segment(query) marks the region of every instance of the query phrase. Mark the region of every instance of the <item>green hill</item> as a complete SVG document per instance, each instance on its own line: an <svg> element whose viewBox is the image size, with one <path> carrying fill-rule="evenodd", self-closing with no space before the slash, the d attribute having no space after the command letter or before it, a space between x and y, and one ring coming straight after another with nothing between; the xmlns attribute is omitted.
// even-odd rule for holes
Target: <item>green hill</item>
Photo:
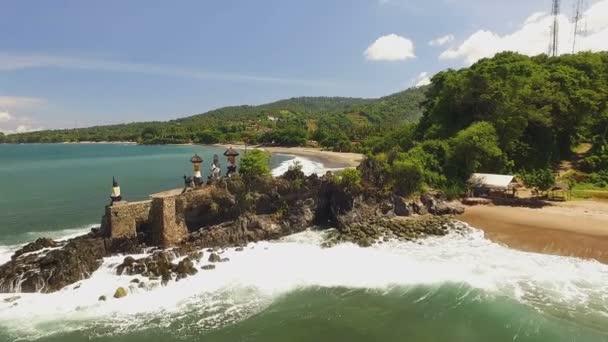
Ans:
<svg viewBox="0 0 608 342"><path fill-rule="evenodd" d="M165 122L142 122L74 129L50 130L10 135L4 137L5 142L22 143L40 143L94 141L130 141L149 144L186 143L225 143L236 142L259 143L274 143L286 145L301 145L332 130L338 130L343 134L342 139L348 141L356 141L399 123L415 120L421 117L420 105L424 98L425 88L413 88L378 99L371 99L336 97L298 97L256 106L243 105L220 108L204 113Z"/></svg>

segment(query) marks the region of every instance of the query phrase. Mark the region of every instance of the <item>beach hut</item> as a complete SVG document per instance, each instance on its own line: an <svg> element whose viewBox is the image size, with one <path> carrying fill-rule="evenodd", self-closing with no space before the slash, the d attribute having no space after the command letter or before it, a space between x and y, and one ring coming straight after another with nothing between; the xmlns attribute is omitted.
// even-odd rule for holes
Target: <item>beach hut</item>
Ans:
<svg viewBox="0 0 608 342"><path fill-rule="evenodd" d="M514 196L516 192L516 189L521 186L513 175L490 174L482 173L473 173L468 181L469 191L469 195L475 197L489 197L497 195L500 195L501 197Z"/></svg>

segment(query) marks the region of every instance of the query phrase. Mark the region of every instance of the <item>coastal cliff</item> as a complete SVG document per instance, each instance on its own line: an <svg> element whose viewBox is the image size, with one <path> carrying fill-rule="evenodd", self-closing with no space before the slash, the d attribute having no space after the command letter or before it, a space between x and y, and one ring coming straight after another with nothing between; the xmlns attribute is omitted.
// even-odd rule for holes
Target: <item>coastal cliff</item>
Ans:
<svg viewBox="0 0 608 342"><path fill-rule="evenodd" d="M352 242L365 247L392 238L411 240L430 235L445 235L454 226L449 219L432 216L462 213L462 206L448 204L440 193L428 193L416 198L405 199L370 185L352 187L336 182L331 172L321 178L315 175L307 177L299 170L290 170L280 177L254 177L246 180L238 176L228 178L206 186L185 192L173 191L152 195L151 200L131 203L118 202L105 208L101 228L92 230L89 234L63 242L40 239L25 246L14 254L11 260L0 267L0 292L54 292L89 276L98 269L104 257L117 254L137 254L147 252L148 256L137 260L128 256L116 270L118 274L139 274L152 280L159 279L164 283L196 274L191 260L203 258L203 249L211 248L210 262L225 261L213 249L232 247L241 248L250 242L277 239L315 226L321 229L332 227L337 228L327 235L326 247L342 242Z"/></svg>

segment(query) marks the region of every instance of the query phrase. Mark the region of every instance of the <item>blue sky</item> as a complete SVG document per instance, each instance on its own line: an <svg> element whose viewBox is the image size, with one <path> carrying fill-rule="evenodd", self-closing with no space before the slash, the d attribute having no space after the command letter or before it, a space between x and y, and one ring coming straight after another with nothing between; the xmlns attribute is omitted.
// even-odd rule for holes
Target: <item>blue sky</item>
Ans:
<svg viewBox="0 0 608 342"><path fill-rule="evenodd" d="M135 1L61 1L0 0L0 131L8 132L148 120L164 120L198 113L226 105L256 104L297 96L333 96L380 97L415 85L443 69L467 66L476 60L507 48L533 54L546 51L545 36L548 17L537 12L548 12L550 0L430 0L424 1L402 0L299 0ZM593 32L601 35L588 42L592 49L606 49L600 42L608 29L602 24L608 0L590 1L587 7ZM527 41L518 35L531 36L538 30L537 38ZM572 5L564 0L568 17ZM569 25L568 18L563 16L564 25Z"/></svg>

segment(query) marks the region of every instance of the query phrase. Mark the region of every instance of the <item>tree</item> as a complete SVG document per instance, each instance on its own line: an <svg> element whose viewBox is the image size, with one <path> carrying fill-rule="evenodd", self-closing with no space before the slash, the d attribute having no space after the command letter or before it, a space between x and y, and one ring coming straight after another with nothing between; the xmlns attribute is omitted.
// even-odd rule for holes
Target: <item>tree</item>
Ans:
<svg viewBox="0 0 608 342"><path fill-rule="evenodd" d="M270 155L266 152L262 150L258 149L254 149L249 151L245 153L240 162L239 167L239 173L246 179L251 179L257 177L261 177L270 176L271 172L269 167Z"/></svg>
<svg viewBox="0 0 608 342"><path fill-rule="evenodd" d="M472 173L480 171L491 172L499 171L501 162L502 151L498 146L498 139L495 128L489 122L478 122L459 132L451 141L453 148L451 159L451 167L454 174L462 179L467 179Z"/></svg>
<svg viewBox="0 0 608 342"><path fill-rule="evenodd" d="M404 160L395 160L391 166L389 166L389 173L391 180L394 185L394 189L399 195L408 196L421 190L423 186L424 171L421 165L417 160L406 159Z"/></svg>
<svg viewBox="0 0 608 342"><path fill-rule="evenodd" d="M553 173L551 169L538 169L530 172L524 172L520 173L520 177L524 183L528 188L533 188L545 192L552 188L555 184L555 178Z"/></svg>
<svg viewBox="0 0 608 342"><path fill-rule="evenodd" d="M5 141L5 136L3 132L0 132L0 143L4 143Z"/></svg>

